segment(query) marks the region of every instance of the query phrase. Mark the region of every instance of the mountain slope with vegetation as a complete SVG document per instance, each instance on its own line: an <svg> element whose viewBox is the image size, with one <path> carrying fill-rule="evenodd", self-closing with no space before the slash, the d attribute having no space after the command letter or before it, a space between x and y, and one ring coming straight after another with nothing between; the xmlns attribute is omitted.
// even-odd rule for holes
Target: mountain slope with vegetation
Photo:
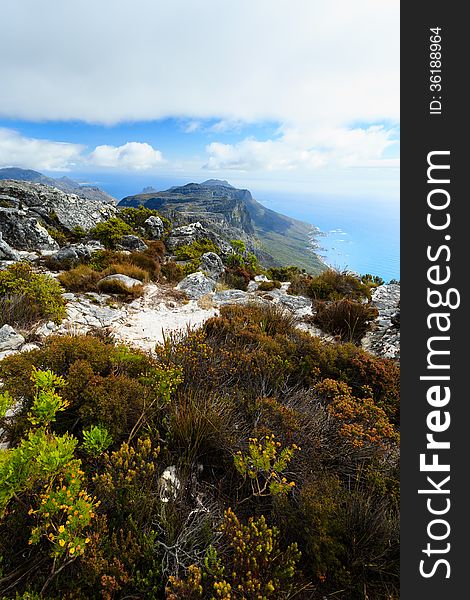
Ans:
<svg viewBox="0 0 470 600"><path fill-rule="evenodd" d="M273 266L291 264L315 273L324 269L325 265L311 249L311 238L315 231L312 226L267 208L254 199L249 191L235 188L226 182L217 180L209 180L200 184L192 183L182 186L176 186L161 192L151 192L127 197L120 201L121 206L143 206L158 210L169 217L182 222L193 220L207 222L221 234L225 232L235 238L242 238L266 265Z"/></svg>
<svg viewBox="0 0 470 600"><path fill-rule="evenodd" d="M327 596L344 600L399 600L399 361L381 355L383 343L375 355L362 348L363 335L374 335L387 320L387 335L399 336L399 286L385 286L379 278L327 270L317 275L304 273L296 266L265 267L240 238L229 243L211 226L218 218L181 224L148 207L90 206L100 219L84 214L76 196L33 183L7 181L0 184L0 297L0 598L7 600L122 600L126 598L174 600L321 600Z"/></svg>

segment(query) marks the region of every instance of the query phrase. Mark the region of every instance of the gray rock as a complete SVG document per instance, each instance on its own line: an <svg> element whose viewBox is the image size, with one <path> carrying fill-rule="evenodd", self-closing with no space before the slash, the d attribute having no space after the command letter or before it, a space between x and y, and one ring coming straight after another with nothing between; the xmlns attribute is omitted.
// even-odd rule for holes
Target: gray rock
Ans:
<svg viewBox="0 0 470 600"><path fill-rule="evenodd" d="M60 245L51 237L45 227L41 224L36 216L29 211L16 209L8 209L0 208L0 232L2 233L3 239L9 246L17 250L58 250Z"/></svg>
<svg viewBox="0 0 470 600"><path fill-rule="evenodd" d="M201 261L200 266L201 270L207 273L210 278L217 279L224 273L225 269L222 260L219 255L213 252L207 252L201 256Z"/></svg>
<svg viewBox="0 0 470 600"><path fill-rule="evenodd" d="M185 292L190 299L197 299L215 290L216 282L214 279L207 277L203 272L195 272L184 278L175 288Z"/></svg>
<svg viewBox="0 0 470 600"><path fill-rule="evenodd" d="M2 234L0 231L0 260L5 260L16 261L20 260L20 256L17 251L10 247L8 243L3 240Z"/></svg>
<svg viewBox="0 0 470 600"><path fill-rule="evenodd" d="M112 274L105 277L98 282L98 286L103 282L117 281L123 284L126 288L131 289L137 286L143 285L141 281L122 274Z"/></svg>
<svg viewBox="0 0 470 600"><path fill-rule="evenodd" d="M294 312L303 310L307 309L311 309L312 305L312 301L310 299L303 296L294 296L285 294L277 296L277 301L290 311Z"/></svg>
<svg viewBox="0 0 470 600"><path fill-rule="evenodd" d="M47 337L51 335L57 330L59 326L55 323L51 321L49 321L49 322L41 324L40 326L36 328L35 333L37 335L41 337Z"/></svg>
<svg viewBox="0 0 470 600"><path fill-rule="evenodd" d="M118 247L119 248L124 250L141 252L145 251L148 247L138 236L134 235L125 235L121 237Z"/></svg>
<svg viewBox="0 0 470 600"><path fill-rule="evenodd" d="M22 335L17 333L10 325L6 324L0 328L0 352L11 351L17 350L20 347L25 343L25 339Z"/></svg>
<svg viewBox="0 0 470 600"><path fill-rule="evenodd" d="M50 225L59 225L65 229L70 231L79 226L87 232L98 223L106 220L116 215L117 210L112 204L102 202L98 200L88 199L64 192L56 188L41 184L21 181L4 180L0 182L0 193L12 198L25 210L26 216L35 216Z"/></svg>
<svg viewBox="0 0 470 600"><path fill-rule="evenodd" d="M215 293L213 299L214 304L220 305L229 304L247 304L251 302L255 302L256 298L244 291L235 289L231 289Z"/></svg>
<svg viewBox="0 0 470 600"><path fill-rule="evenodd" d="M164 225L161 219L157 216L150 216L144 223L150 239L157 240L162 239L164 232Z"/></svg>

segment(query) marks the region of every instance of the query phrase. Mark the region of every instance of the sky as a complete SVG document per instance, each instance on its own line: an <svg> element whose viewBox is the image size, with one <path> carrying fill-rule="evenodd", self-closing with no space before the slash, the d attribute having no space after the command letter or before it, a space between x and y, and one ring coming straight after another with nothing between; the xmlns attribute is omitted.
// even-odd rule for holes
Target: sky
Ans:
<svg viewBox="0 0 470 600"><path fill-rule="evenodd" d="M399 0L99 0L3 0L0 46L0 166L31 168L53 176L64 175L95 182L112 177L133 177L139 182L225 179L242 188L331 195L372 196L379 202L398 202L399 160Z"/></svg>

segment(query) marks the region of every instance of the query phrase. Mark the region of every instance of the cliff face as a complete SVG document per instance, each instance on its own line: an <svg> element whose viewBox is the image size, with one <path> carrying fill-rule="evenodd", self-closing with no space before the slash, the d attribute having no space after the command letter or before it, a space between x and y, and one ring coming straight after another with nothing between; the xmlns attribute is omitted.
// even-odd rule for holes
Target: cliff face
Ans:
<svg viewBox="0 0 470 600"><path fill-rule="evenodd" d="M256 253L265 264L275 266L293 264L315 273L324 268L323 262L310 250L310 237L314 229L311 225L296 220L266 208L254 199L248 190L235 188L225 181L209 180L201 184L192 183L182 186L175 186L165 191L140 194L124 198L118 205L135 207L142 205L159 211L176 223L183 224L198 221L210 228L226 239L242 239L250 250Z"/></svg>

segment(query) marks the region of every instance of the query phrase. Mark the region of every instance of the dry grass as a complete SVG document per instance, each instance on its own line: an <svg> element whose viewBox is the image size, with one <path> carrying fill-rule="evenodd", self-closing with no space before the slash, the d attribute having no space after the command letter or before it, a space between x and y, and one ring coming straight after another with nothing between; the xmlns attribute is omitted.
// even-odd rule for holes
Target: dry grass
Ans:
<svg viewBox="0 0 470 600"><path fill-rule="evenodd" d="M128 263L114 263L104 271L101 273L101 277L105 277L109 275L117 274L121 274L139 280L143 282L147 282L149 278L148 272L142 268L134 264Z"/></svg>

